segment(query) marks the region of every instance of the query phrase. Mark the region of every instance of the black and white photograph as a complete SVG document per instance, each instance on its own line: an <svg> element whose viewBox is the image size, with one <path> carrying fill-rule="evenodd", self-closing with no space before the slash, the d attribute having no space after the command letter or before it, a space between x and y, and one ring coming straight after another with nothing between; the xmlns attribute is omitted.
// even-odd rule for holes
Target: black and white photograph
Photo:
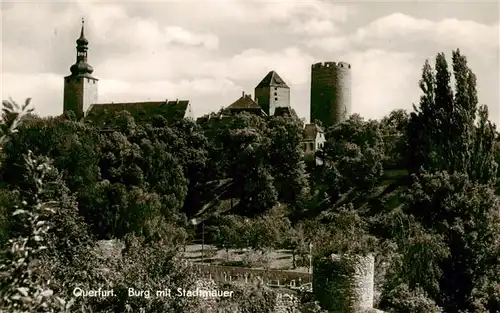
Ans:
<svg viewBox="0 0 500 313"><path fill-rule="evenodd" d="M0 116L0 313L500 313L500 25L500 1L356 1L298 0L5 1L0 2L0 74L2 105Z"/></svg>

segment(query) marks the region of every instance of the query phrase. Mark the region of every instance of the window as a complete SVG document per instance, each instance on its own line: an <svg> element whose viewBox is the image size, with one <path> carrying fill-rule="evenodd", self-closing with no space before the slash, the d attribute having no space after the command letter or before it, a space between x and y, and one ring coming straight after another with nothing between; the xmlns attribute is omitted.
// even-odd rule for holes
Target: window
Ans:
<svg viewBox="0 0 500 313"><path fill-rule="evenodd" d="M275 91L274 96L277 96L277 92L276 93Z"/></svg>
<svg viewBox="0 0 500 313"><path fill-rule="evenodd" d="M307 144L305 143L303 143L303 150L306 151L307 149Z"/></svg>
<svg viewBox="0 0 500 313"><path fill-rule="evenodd" d="M274 87L275 92L277 90L279 89L276 87Z"/></svg>
<svg viewBox="0 0 500 313"><path fill-rule="evenodd" d="M313 143L309 143L309 150L313 151L314 149L314 147Z"/></svg>
<svg viewBox="0 0 500 313"><path fill-rule="evenodd" d="M278 101L278 99L279 98L275 97L275 101Z"/></svg>

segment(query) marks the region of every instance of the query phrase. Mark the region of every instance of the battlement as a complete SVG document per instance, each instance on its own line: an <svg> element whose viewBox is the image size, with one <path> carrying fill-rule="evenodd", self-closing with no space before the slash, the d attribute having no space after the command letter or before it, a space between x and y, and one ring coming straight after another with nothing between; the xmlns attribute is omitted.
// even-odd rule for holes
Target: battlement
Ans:
<svg viewBox="0 0 500 313"><path fill-rule="evenodd" d="M325 68L335 67L346 68L350 69L351 67L351 65L349 63L345 62L338 62L328 61L326 62L319 62L312 65L312 69Z"/></svg>
<svg viewBox="0 0 500 313"><path fill-rule="evenodd" d="M351 67L351 65L349 63L345 62L339 62L338 65L338 67L345 68L346 68L350 69Z"/></svg>

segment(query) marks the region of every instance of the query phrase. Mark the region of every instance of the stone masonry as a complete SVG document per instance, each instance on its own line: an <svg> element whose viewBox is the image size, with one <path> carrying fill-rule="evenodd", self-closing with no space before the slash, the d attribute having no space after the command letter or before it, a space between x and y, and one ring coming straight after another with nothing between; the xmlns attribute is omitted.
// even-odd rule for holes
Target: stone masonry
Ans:
<svg viewBox="0 0 500 313"><path fill-rule="evenodd" d="M324 127L328 127L344 120L347 116L351 114L351 65L344 62L326 62L313 64L311 68L310 112L310 120L312 124L318 119L322 122Z"/></svg>
<svg viewBox="0 0 500 313"><path fill-rule="evenodd" d="M316 260L314 265L313 282L313 293L323 308L332 313L357 313L382 312L373 308L374 294L374 259L373 255L362 256L358 255L332 255L329 257Z"/></svg>

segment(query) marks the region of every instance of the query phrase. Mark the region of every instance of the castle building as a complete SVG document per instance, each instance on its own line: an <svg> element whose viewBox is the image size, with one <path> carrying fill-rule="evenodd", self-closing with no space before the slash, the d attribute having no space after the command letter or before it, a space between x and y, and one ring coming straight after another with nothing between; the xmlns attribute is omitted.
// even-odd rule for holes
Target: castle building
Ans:
<svg viewBox="0 0 500 313"><path fill-rule="evenodd" d="M326 128L344 120L351 114L351 65L344 62L335 63L335 62L314 63L311 68L310 110L310 120L312 124L317 120L321 121L324 127Z"/></svg>
<svg viewBox="0 0 500 313"><path fill-rule="evenodd" d="M97 102L98 94L98 79L91 75L95 69L87 63L88 41L84 35L84 22L82 19L82 24L80 36L76 41L77 45L76 50L77 50L76 63L70 67L71 75L64 77L64 83L63 108L64 112L73 111L79 120L93 103Z"/></svg>
<svg viewBox="0 0 500 313"><path fill-rule="evenodd" d="M224 112L230 115L237 114L241 112L247 112L262 116L268 115L264 111L259 104L252 99L251 95L245 94L245 92L242 92L242 96L226 108L225 107Z"/></svg>
<svg viewBox="0 0 500 313"><path fill-rule="evenodd" d="M255 97L256 101L268 116L272 116L276 114L275 113L276 108L286 108L290 107L290 88L278 74L274 71L270 71L255 88Z"/></svg>
<svg viewBox="0 0 500 313"><path fill-rule="evenodd" d="M116 103L95 103L91 105L86 115L94 119L100 115L108 113L126 111L128 112L137 119L140 119L144 116L157 114L163 116L170 123L183 119L195 120L195 119L191 104L189 100L167 100L161 101L132 102Z"/></svg>
<svg viewBox="0 0 500 313"><path fill-rule="evenodd" d="M302 148L304 155L306 159L313 159L317 165L321 165L322 163L321 159L317 158L316 154L318 151L323 149L326 140L323 128L318 125L314 123L304 125L303 133Z"/></svg>
<svg viewBox="0 0 500 313"><path fill-rule="evenodd" d="M274 71L270 71L255 88L255 100L252 99L251 95L247 94L243 91L242 96L227 107L222 109L218 114L208 114L202 117L198 118L198 122L202 123L214 117L223 118L243 112L247 112L261 116L276 116L298 118L298 116L291 106L290 103L290 88L280 76Z"/></svg>
<svg viewBox="0 0 500 313"><path fill-rule="evenodd" d="M82 19L82 24L80 36L77 40L77 54L76 63L70 67L71 75L64 78L63 112L72 111L80 121L80 119L87 116L95 118L107 113L127 111L135 117L158 114L166 118L169 124L181 119L194 119L194 116L191 104L189 100L175 100L115 103L98 103L98 92L97 87L98 79L91 75L95 69L87 63L89 41L85 38L84 31L84 22Z"/></svg>

